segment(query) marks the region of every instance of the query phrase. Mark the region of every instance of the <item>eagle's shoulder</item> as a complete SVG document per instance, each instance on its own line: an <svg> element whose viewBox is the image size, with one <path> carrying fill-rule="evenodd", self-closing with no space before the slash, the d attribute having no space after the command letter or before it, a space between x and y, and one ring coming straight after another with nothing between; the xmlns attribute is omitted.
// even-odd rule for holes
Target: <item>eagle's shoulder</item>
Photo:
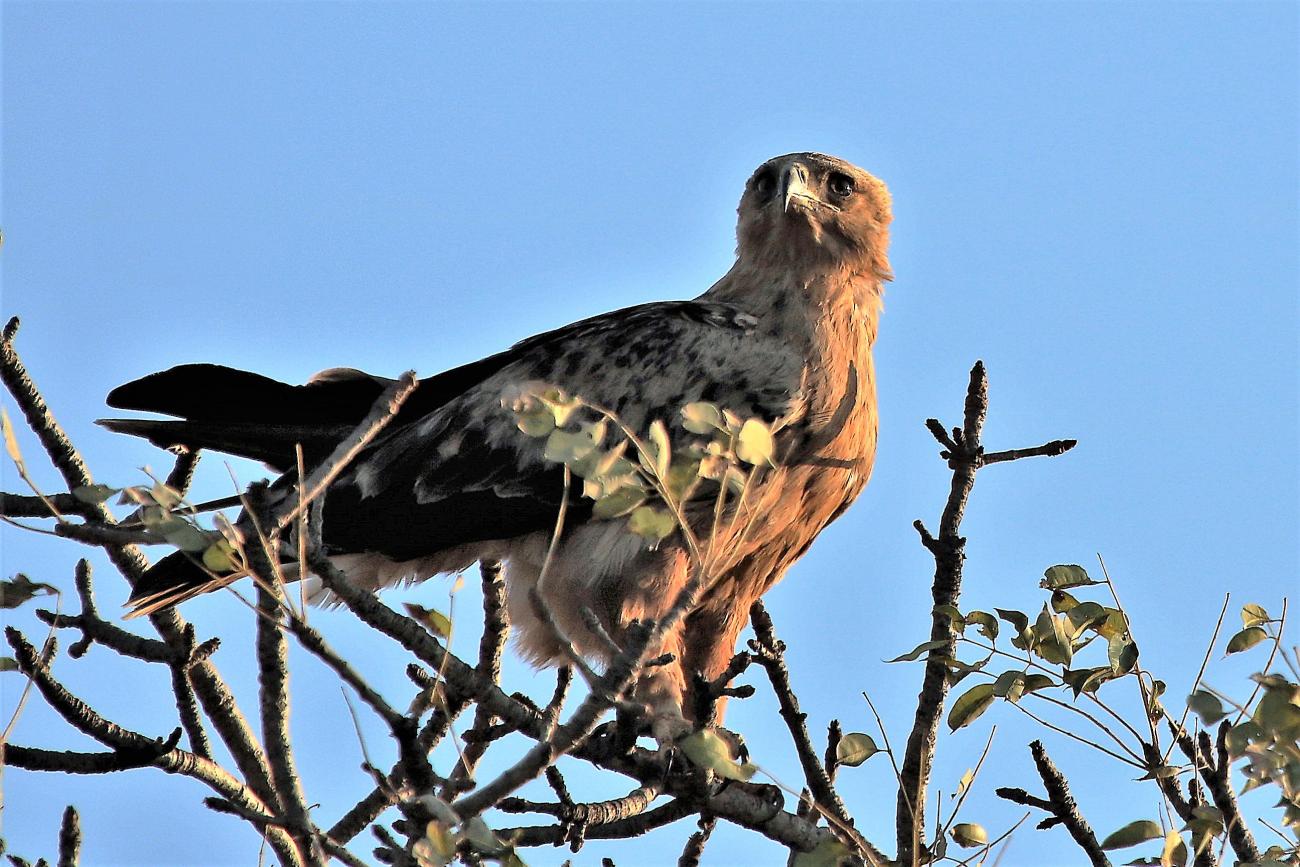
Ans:
<svg viewBox="0 0 1300 867"><path fill-rule="evenodd" d="M669 331L683 332L698 327L742 334L750 333L757 327L758 319L735 305L711 301L692 300L652 302L628 307L584 319L565 326L524 339L509 350L509 354L519 356L550 350L580 348L582 341L620 340L643 331Z"/></svg>

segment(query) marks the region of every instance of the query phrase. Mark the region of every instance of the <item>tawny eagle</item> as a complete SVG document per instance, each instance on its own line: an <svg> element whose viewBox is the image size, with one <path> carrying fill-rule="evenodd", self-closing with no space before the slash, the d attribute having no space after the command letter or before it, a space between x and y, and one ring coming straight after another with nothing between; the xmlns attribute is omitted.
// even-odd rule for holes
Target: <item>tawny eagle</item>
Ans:
<svg viewBox="0 0 1300 867"><path fill-rule="evenodd" d="M742 417L777 422L775 466L758 476L746 504L751 516L745 531L721 540L719 577L656 651L675 654L674 662L648 670L636 693L662 721L689 715L691 672L715 679L725 670L752 603L771 587L863 489L873 466L877 426L872 350L888 268L889 193L878 179L843 160L812 152L772 158L754 171L739 202L736 261L730 271L695 300L648 303L604 314L526 339L503 352L423 380L386 430L330 485L324 500L323 545L351 582L373 588L460 570L483 558L505 561L510 613L523 655L538 664L564 662L554 629L542 621L529 598L547 554L564 490L562 465L544 459L539 441L522 435L510 403L528 383L547 383L613 411L633 431L643 431L657 419L679 434L682 406L706 401ZM163 413L183 420L105 420L108 428L146 437L157 445L212 449L259 460L290 476L278 489L290 491L298 444L309 466L322 460L363 417L391 380L351 370L331 370L298 387L227 367L190 363L114 389L107 401L113 407ZM679 532L654 545L628 531L626 520L593 518L590 500L571 487L565 525L547 569L543 599L580 654L600 660L610 646L578 612L587 607L616 642L631 620L659 617L676 598L692 567ZM130 603L145 610L179 601L222 584L178 552L158 562L135 589Z"/></svg>

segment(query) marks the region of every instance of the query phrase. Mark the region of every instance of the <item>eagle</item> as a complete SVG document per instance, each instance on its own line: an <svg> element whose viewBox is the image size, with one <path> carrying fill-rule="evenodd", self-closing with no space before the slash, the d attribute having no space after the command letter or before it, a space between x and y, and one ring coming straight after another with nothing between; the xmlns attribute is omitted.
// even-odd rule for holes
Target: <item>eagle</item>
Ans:
<svg viewBox="0 0 1300 867"><path fill-rule="evenodd" d="M872 470L878 436L872 348L890 270L887 254L892 201L883 182L845 160L818 153L792 153L765 161L749 178L739 202L736 259L729 271L695 300L651 302L606 313L522 340L508 350L422 380L388 425L329 486L324 496L322 542L325 552L354 585L375 589L462 570L483 559L504 562L510 616L523 657L538 665L562 664L569 649L600 665L634 622L663 616L687 583L693 564L682 530L652 542L629 530L627 520L601 516L537 439L521 434L518 401L540 383L605 409L631 432L655 426L684 437L682 407L707 403L740 419L757 419L774 431L771 461L745 494L746 522L717 540L714 576L690 613L664 634L656 655L672 655L669 663L648 668L633 690L660 731L692 719L694 684L724 674L751 607L862 492ZM106 419L101 424L169 448L210 449L261 461L284 475L269 491L291 496L300 448L307 470L324 460L394 380L349 369L328 370L300 386L212 364L185 364L120 386L107 397L111 407L170 415L174 420ZM127 605L147 612L230 583L178 551L157 562L136 586ZM688 509L702 533L712 510ZM701 485L695 499L712 504L715 490ZM565 526L555 531L562 505Z"/></svg>

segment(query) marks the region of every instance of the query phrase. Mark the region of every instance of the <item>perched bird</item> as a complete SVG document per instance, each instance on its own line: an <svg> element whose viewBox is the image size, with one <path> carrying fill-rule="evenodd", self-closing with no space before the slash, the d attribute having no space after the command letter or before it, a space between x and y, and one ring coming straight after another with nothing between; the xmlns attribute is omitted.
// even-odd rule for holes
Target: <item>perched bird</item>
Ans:
<svg viewBox="0 0 1300 867"><path fill-rule="evenodd" d="M635 693L665 727L690 717L692 672L714 680L725 670L752 605L859 495L873 469L877 424L872 348L889 270L887 255L890 197L883 182L845 161L815 152L772 158L754 171L739 202L736 261L728 273L694 301L653 302L611 312L523 340L507 351L423 380L388 428L331 484L325 496L322 544L350 581L372 589L460 570L483 558L505 561L510 613L523 654L536 664L563 663L562 645L528 597L543 570L564 491L564 466L544 457L541 442L522 434L511 402L539 382L610 409L634 432L662 420L675 437L682 433L680 409L691 402L709 402L738 416L775 424L774 465L757 476L745 499L747 521L730 523L717 542L716 576L692 612L666 635L657 653L674 653L674 662L648 670ZM291 492L298 443L310 470L357 424L390 381L353 370L326 371L300 387L225 367L192 363L121 385L107 398L110 406L177 416L183 421L104 420L110 429L146 437L157 445L207 448L261 460L287 476L270 491ZM570 487L565 525L548 563L541 599L580 654L600 661L634 620L659 617L673 603L691 571L690 555L679 531L654 544L628 531L626 520L592 516L592 501ZM143 611L165 606L225 584L179 551L150 568L129 602ZM712 511L700 506L688 512L704 534ZM583 607L594 613L606 635L593 630ZM717 487L701 489L699 499L713 504Z"/></svg>

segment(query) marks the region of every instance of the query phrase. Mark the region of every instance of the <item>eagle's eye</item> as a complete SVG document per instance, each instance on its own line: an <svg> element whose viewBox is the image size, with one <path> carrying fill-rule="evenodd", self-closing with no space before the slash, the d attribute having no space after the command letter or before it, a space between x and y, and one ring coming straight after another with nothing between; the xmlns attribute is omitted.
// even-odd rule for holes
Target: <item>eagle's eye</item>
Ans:
<svg viewBox="0 0 1300 867"><path fill-rule="evenodd" d="M843 173L835 172L830 175L828 186L831 192L838 197L842 198L846 198L852 194L854 190L854 183L852 178Z"/></svg>
<svg viewBox="0 0 1300 867"><path fill-rule="evenodd" d="M753 186L754 190L759 196L765 198L771 195L775 187L775 179L774 174L770 171L764 171L755 178Z"/></svg>

